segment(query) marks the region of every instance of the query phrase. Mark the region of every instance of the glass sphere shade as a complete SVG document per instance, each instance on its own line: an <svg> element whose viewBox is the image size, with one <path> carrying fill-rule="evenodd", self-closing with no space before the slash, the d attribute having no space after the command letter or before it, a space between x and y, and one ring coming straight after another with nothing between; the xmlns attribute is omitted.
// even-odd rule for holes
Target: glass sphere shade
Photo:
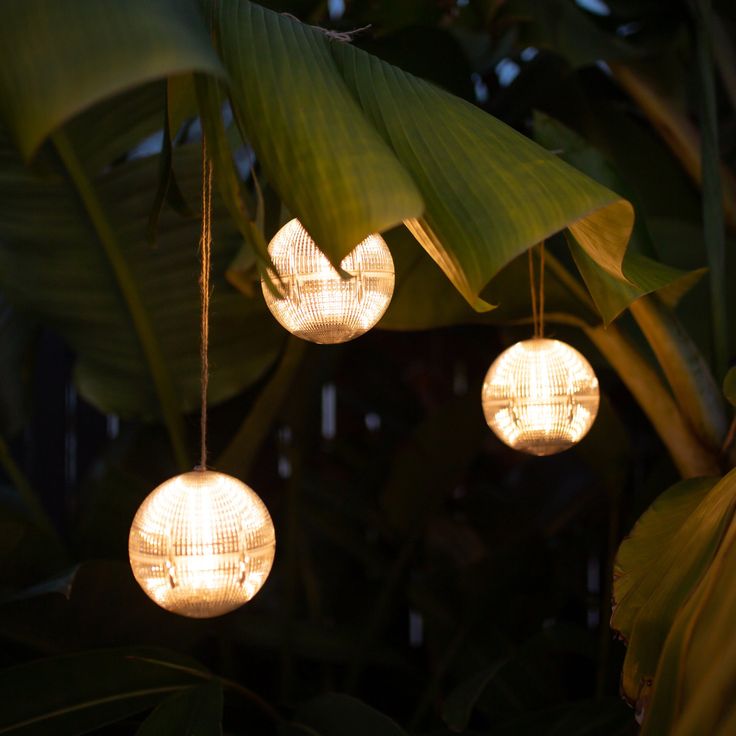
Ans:
<svg viewBox="0 0 736 736"><path fill-rule="evenodd" d="M599 404L599 390L597 377L587 360L575 349L563 342L553 339L535 338L514 344L497 358L488 371L482 388L482 407L488 425L503 442L514 449L540 456L562 452L581 440L587 434L595 419Z"/></svg>
<svg viewBox="0 0 736 736"><path fill-rule="evenodd" d="M256 493L241 481L222 473L206 470L195 470L169 479L155 489L143 502L134 518L129 537L129 556L134 577L147 595L160 606L174 613L193 618L207 618L222 615L249 601L263 585L271 569L275 552L275 532L268 510Z"/></svg>
<svg viewBox="0 0 736 736"><path fill-rule="evenodd" d="M377 234L371 235L356 246L341 262L341 268L350 274L352 278L343 278L318 248L298 219L293 219L278 231L267 248L277 273L269 269L269 276L280 295L274 294L266 281L262 279L262 289L267 306L279 323L293 334L303 339L322 344L342 343L360 336L373 327L382 317L390 302L394 287L394 264L386 242Z"/></svg>

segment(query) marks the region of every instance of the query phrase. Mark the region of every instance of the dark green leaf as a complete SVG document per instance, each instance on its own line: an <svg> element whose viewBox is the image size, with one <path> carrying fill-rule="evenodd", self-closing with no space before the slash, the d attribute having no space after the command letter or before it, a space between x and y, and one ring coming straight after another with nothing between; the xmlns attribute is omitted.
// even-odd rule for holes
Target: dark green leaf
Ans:
<svg viewBox="0 0 736 736"><path fill-rule="evenodd" d="M732 405L736 407L736 367L732 367L727 373L723 383L723 392L726 398Z"/></svg>
<svg viewBox="0 0 736 736"><path fill-rule="evenodd" d="M447 697L442 707L442 717L445 722L453 731L462 732L467 728L471 716L477 702L484 692L490 681L504 663L502 660L458 685Z"/></svg>
<svg viewBox="0 0 736 736"><path fill-rule="evenodd" d="M121 3L116 0L78 0L68 5L49 0L9 0L3 7L3 21L0 25L0 109L24 156L29 157L52 131L74 116L98 102L135 86L170 75L195 70L219 76L222 71L196 7L191 0L131 0Z"/></svg>
<svg viewBox="0 0 736 736"><path fill-rule="evenodd" d="M222 687L218 681L213 681L181 691L161 702L136 732L136 736L220 736L222 732L222 704L223 698Z"/></svg>

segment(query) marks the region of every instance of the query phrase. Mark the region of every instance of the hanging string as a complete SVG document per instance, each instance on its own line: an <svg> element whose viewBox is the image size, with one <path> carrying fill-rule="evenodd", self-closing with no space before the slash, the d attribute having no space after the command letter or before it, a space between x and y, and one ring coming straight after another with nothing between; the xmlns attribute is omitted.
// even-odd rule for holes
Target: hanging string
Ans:
<svg viewBox="0 0 736 736"><path fill-rule="evenodd" d="M212 199L212 165L207 154L206 140L203 134L202 143L202 219L200 245L201 268L199 281L200 289L201 318L200 329L200 360L201 372L200 376L201 398L200 441L200 462L198 469L205 470L207 462L207 447L206 443L207 427L207 400L209 373L208 355L209 333L209 311L211 291L210 282L211 258L211 221Z"/></svg>
<svg viewBox="0 0 736 736"><path fill-rule="evenodd" d="M528 249L529 277L533 324L533 336L538 338L538 324L537 301L537 296L535 286L535 279L533 253L533 248Z"/></svg>
<svg viewBox="0 0 736 736"><path fill-rule="evenodd" d="M544 323L545 301L544 276L545 272L545 244L543 240L539 246L540 267L539 288L539 333L538 335L541 339L544 335Z"/></svg>
<svg viewBox="0 0 736 736"><path fill-rule="evenodd" d="M544 282L545 260L545 246L543 240L539 245L540 272L539 281L539 286L537 287L536 283L534 261L534 248L528 249L529 277L533 324L533 336L540 339L544 334L544 309L545 299Z"/></svg>

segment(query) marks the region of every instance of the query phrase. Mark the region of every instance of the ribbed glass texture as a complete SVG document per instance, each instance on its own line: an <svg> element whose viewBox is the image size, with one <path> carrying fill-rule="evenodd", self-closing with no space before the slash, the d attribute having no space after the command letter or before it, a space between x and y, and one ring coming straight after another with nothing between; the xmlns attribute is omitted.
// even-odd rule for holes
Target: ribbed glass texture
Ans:
<svg viewBox="0 0 736 736"><path fill-rule="evenodd" d="M494 361L486 375L482 391L482 406L488 425L501 440L514 449L541 456L554 454L566 450L585 436L594 422L599 407L599 389L596 375L587 360L575 349L563 342L551 339L536 338L517 343L505 351Z"/></svg>
<svg viewBox="0 0 736 736"><path fill-rule="evenodd" d="M236 478L217 472L196 470L173 477L160 485L145 499L134 518L129 537L129 557L134 576L147 595L160 606L174 613L194 618L207 618L224 614L249 601L263 585L271 569L275 552L275 532L268 510L256 493Z"/></svg>
<svg viewBox="0 0 736 736"><path fill-rule="evenodd" d="M384 240L377 234L371 235L356 246L341 262L342 269L353 276L348 279L342 278L316 246L314 241L297 219L293 219L278 231L269 245L269 253L278 273L270 272L271 279L283 296L279 298L273 293L266 282L262 280L263 294L269 309L282 326L300 338L322 344L342 343L362 335L374 326L383 315L390 302L394 287L394 264L389 250Z"/></svg>

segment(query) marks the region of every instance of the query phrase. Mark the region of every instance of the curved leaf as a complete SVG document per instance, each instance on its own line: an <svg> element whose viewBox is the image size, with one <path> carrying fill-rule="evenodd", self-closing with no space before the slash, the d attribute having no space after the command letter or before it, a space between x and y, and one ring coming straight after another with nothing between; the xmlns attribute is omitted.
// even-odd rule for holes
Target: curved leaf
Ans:
<svg viewBox="0 0 736 736"><path fill-rule="evenodd" d="M407 226L470 304L480 312L491 307L477 295L503 266L535 244L568 226L580 242L605 270L625 280L621 266L633 223L633 211L629 203L576 170L513 129L474 106L426 82L346 44L332 44L333 54L350 88L368 117L390 144L399 160L411 173L426 203L423 217L407 221Z"/></svg>
<svg viewBox="0 0 736 736"><path fill-rule="evenodd" d="M206 28L192 0L76 0L72 3L60 3L53 0L9 0L3 4L0 31L0 110L23 155L28 158L49 134L68 120L97 102L138 85L171 75L194 70L222 76L222 68L210 43Z"/></svg>
<svg viewBox="0 0 736 736"><path fill-rule="evenodd" d="M646 711L642 731L643 736L655 736L666 733L675 736L698 736L702 734L730 736L736 723L736 639L733 635L733 623L736 616L736 524L731 517L729 527L708 570L678 613L667 638L654 681L650 704Z"/></svg>
<svg viewBox="0 0 736 736"><path fill-rule="evenodd" d="M568 242L577 266L605 323L610 323L633 302L645 294L665 288L675 288L680 296L703 276L704 271L686 272L658 262L649 257L654 251L645 221L638 217L634 227L630 244L623 261L622 269L625 281L601 267L572 232L567 234ZM535 118L535 139L551 150L561 150L563 159L603 185L624 193L629 197L628 189L617 172L597 149L565 126L545 115L537 114Z"/></svg>
<svg viewBox="0 0 736 736"><path fill-rule="evenodd" d="M421 213L423 205L414 183L364 116L339 75L329 51L331 44L326 35L289 17L275 13L250 2L216 3L214 8L217 41L231 81L231 96L236 119L254 148L266 174L293 215L299 218L332 262L337 263L370 233L382 231Z"/></svg>
<svg viewBox="0 0 736 736"><path fill-rule="evenodd" d="M0 711L0 733L63 736L85 733L150 708L166 696L197 684L210 675L194 660L156 649L141 648L103 650L43 659L0 671L0 690L3 694L3 707ZM153 659L177 666L166 666Z"/></svg>
<svg viewBox="0 0 736 736"><path fill-rule="evenodd" d="M169 697L160 704L143 723L137 731L135 736L222 736L222 704L223 698L222 687L219 682L212 681L193 688L189 688Z"/></svg>
<svg viewBox="0 0 736 736"><path fill-rule="evenodd" d="M75 373L82 394L101 409L122 415L152 418L160 416L156 394L134 325L104 252L84 216L69 186L57 178L42 178L23 167L16 154L4 146L0 176L0 284L8 298L60 333L79 356ZM151 250L146 241L146 227L156 180L157 158L152 157L119 166L97 178L95 191L105 207L119 242L174 386L177 409L184 412L197 406L199 391L199 305L197 281L197 223L165 211L161 216L158 247ZM276 357L284 336L268 316L262 300L246 299L231 288L223 276L240 242L221 209L215 212L213 262L210 401L217 402L230 397L258 378ZM178 151L179 182L188 193L195 194L199 185L199 153L194 146Z"/></svg>
<svg viewBox="0 0 736 736"><path fill-rule="evenodd" d="M645 695L654 676L664 643L675 617L711 563L736 506L736 470L714 484L713 479L695 479L681 483L666 492L644 516L621 546L616 563L614 589L615 609L610 624L628 640L622 680L623 691L630 701L637 701ZM648 539L652 534L659 535L654 542Z"/></svg>

